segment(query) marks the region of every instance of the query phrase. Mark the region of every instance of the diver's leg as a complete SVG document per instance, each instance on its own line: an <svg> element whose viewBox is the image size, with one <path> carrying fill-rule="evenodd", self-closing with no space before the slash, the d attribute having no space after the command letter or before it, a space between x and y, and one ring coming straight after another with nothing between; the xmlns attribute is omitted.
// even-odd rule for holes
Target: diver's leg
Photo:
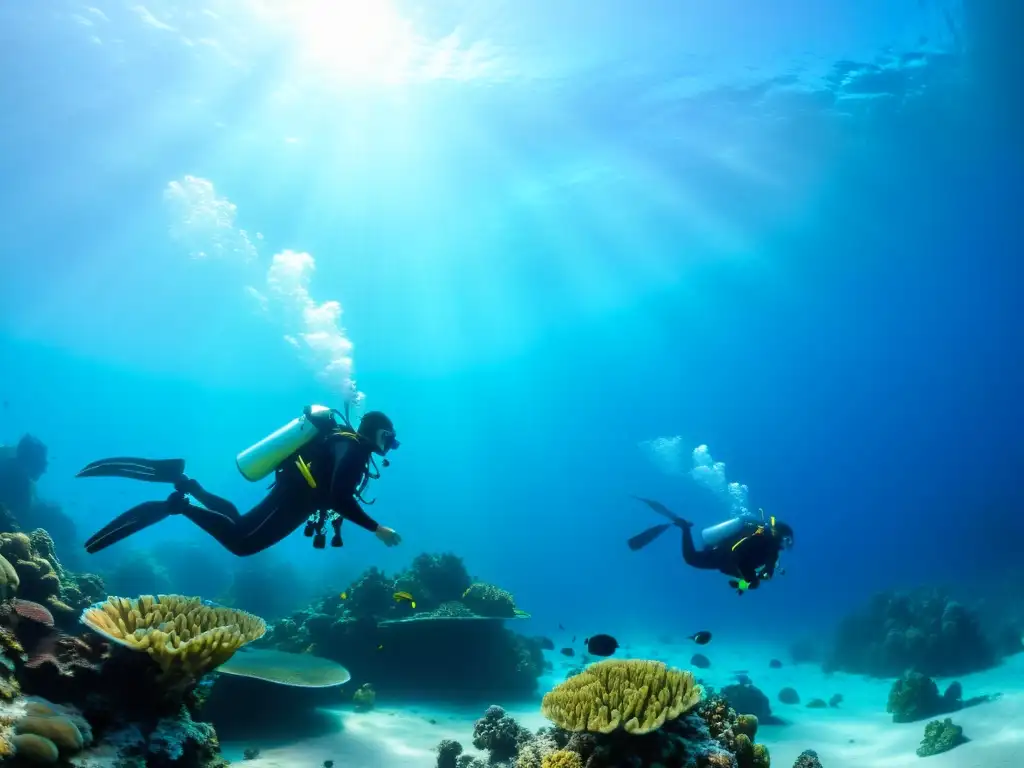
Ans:
<svg viewBox="0 0 1024 768"><path fill-rule="evenodd" d="M697 550L694 543L692 532L692 523L687 522L679 525L682 531L682 555L684 560L689 566L700 569L718 569L720 557L715 550Z"/></svg>
<svg viewBox="0 0 1024 768"><path fill-rule="evenodd" d="M209 510L233 519L237 522L241 517L235 505L228 500L204 489L198 481L183 475L175 485L176 490L189 494Z"/></svg>
<svg viewBox="0 0 1024 768"><path fill-rule="evenodd" d="M301 504L297 504L281 486L276 486L266 497L243 515L239 515L232 504L233 516L228 510L204 508L189 504L181 513L216 539L225 549L238 556L248 556L264 550L283 539L297 528L309 515Z"/></svg>
<svg viewBox="0 0 1024 768"><path fill-rule="evenodd" d="M164 501L145 502L130 509L118 517L87 540L84 547L88 553L96 553L162 520L171 514L183 510L187 505L187 501L182 494L176 492Z"/></svg>

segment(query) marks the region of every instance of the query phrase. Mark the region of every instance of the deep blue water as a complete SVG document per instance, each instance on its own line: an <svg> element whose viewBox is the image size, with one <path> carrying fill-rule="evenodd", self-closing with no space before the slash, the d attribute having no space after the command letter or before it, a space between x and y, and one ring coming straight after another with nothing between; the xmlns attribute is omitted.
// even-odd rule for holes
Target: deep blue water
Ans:
<svg viewBox="0 0 1024 768"><path fill-rule="evenodd" d="M398 3L392 36L375 48L351 32L366 16L304 25L260 17L253 2L3 6L0 93L0 189L3 278L0 282L0 441L31 431L51 447L51 466L39 489L74 515L81 538L154 490L125 482L73 480L79 466L105 455L183 456L195 477L246 507L265 490L238 477L232 457L315 402L340 405L342 391L282 339L302 330L300 317L261 316L246 286L264 291L272 256L288 248L313 254L312 301L339 301L359 390L394 418L403 446L375 490L374 515L405 537L396 551L353 529L343 550L311 553L299 534L260 558L296 596L346 582L368 565L399 569L420 551L455 551L477 576L511 589L539 632L558 624L628 637L707 627L764 637L826 626L877 589L921 583L992 584L1019 558L1021 442L1020 204L1024 163L1013 4L992 2L721 2L683 10L671 3ZM729 508L687 477L691 451L702 443L750 493L750 501L796 527L786 576L738 602L719 577L685 569L674 532L639 554L626 550L625 538L659 520L628 496L654 496L704 525L725 517ZM189 175L207 181L238 213L216 242L165 198L168 185ZM95 559L106 567L135 545L173 561L179 542L203 540L202 533L175 519ZM640 444L679 435L683 473L662 473ZM240 228L258 257L242 259ZM89 556L61 553L77 567L90 568ZM415 37L407 61L394 52Z"/></svg>

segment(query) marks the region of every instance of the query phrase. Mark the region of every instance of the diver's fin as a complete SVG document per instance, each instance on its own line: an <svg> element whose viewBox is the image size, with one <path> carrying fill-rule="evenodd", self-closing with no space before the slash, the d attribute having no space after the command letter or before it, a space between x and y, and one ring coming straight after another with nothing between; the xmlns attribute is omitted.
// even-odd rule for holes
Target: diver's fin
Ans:
<svg viewBox="0 0 1024 768"><path fill-rule="evenodd" d="M130 457L115 457L92 462L77 473L75 477L116 477L163 483L174 483L184 475L185 461L181 459L154 460Z"/></svg>
<svg viewBox="0 0 1024 768"><path fill-rule="evenodd" d="M637 551L646 546L660 536L667 530L674 526L670 522L652 527L629 539L627 543L630 550Z"/></svg>
<svg viewBox="0 0 1024 768"><path fill-rule="evenodd" d="M692 524L677 515L670 510L658 501L641 497L635 496L633 498L646 504L654 511L670 520L677 525L689 527Z"/></svg>
<svg viewBox="0 0 1024 768"><path fill-rule="evenodd" d="M102 550L164 519L171 514L178 511L188 502L182 494L174 493L166 501L153 501L140 504L123 513L87 540L85 547L86 551L92 554Z"/></svg>

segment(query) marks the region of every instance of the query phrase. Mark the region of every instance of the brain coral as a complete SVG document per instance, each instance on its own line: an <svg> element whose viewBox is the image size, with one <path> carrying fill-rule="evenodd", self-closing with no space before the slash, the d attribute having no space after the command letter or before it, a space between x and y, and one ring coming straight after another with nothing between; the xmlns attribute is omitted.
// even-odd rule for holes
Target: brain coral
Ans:
<svg viewBox="0 0 1024 768"><path fill-rule="evenodd" d="M543 699L541 712L557 726L570 731L586 731L606 734L621 728L631 734L642 734L657 730L667 721L674 720L700 703L702 689L696 683L691 673L670 668L660 662L637 660L607 660L592 665L554 688Z"/></svg>
<svg viewBox="0 0 1024 768"><path fill-rule="evenodd" d="M160 665L166 679L195 680L228 660L239 648L263 636L267 629L263 619L239 610L210 605L199 598L176 595L159 595L133 599L111 597L84 610L81 619L86 626L111 640L136 651L145 651Z"/></svg>

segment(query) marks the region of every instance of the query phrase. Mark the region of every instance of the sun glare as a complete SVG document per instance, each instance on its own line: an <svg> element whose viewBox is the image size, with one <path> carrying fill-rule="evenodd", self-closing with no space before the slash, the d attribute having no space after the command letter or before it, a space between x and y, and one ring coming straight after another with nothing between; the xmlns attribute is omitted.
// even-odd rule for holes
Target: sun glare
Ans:
<svg viewBox="0 0 1024 768"><path fill-rule="evenodd" d="M413 27L387 0L298 0L286 3L274 3L280 21L295 38L298 62L329 78L348 84L381 83L400 83L414 74L419 43Z"/></svg>

